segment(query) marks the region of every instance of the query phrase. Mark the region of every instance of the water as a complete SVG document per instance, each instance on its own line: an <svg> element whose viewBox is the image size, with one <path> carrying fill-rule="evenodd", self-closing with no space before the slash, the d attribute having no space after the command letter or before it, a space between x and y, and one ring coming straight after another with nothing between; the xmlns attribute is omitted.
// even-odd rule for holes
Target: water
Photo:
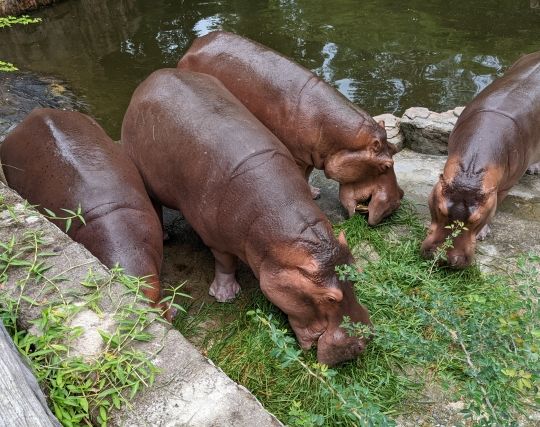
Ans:
<svg viewBox="0 0 540 427"><path fill-rule="evenodd" d="M20 69L55 75L66 79L75 91L85 97L91 112L113 137L118 138L122 117L134 88L153 70L174 65L196 36L221 28L241 34L272 47L318 73L353 101L374 115L384 112L400 114L409 106L424 106L439 112L464 104L524 53L540 50L540 2L536 0L455 0L451 2L444 0L398 2L394 0L283 0L279 1L239 0L196 1L184 0L69 0L33 14L43 18L42 24L0 30L0 58L16 64Z"/></svg>

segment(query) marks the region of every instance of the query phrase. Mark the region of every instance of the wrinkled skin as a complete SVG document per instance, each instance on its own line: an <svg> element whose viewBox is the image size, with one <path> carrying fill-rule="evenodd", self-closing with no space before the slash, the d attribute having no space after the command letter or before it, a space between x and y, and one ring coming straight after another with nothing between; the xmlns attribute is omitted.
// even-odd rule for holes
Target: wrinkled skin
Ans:
<svg viewBox="0 0 540 427"><path fill-rule="evenodd" d="M338 281L334 266L354 261L344 238L336 239L330 223L312 199L309 187L288 151L278 139L265 127L216 79L208 75L175 69L164 69L155 72L136 89L124 119L121 132L124 147L141 172L150 194L166 207L180 210L215 256L216 272L209 292L219 301L230 301L241 289L235 278L237 259L247 263L255 274L266 297L288 315L292 327L303 349L317 344L319 362L335 364L357 357L365 346L365 339L348 337L340 327L344 315L370 325L368 311L357 302L350 283Z"/></svg>
<svg viewBox="0 0 540 427"><path fill-rule="evenodd" d="M529 167L535 165L540 159L540 52L523 56L499 79L487 87L468 105L459 118L449 140L449 157L439 181L428 198L432 221L427 236L422 245L422 254L430 258L450 234L449 225L455 221L462 221L466 228L455 240L452 248L447 251L448 264L453 267L462 268L472 264L477 239L484 239L489 229L489 224L498 206Z"/></svg>
<svg viewBox="0 0 540 427"><path fill-rule="evenodd" d="M86 225L75 219L67 234L74 240L82 244L106 266L112 267L117 263L131 276L149 276L147 280L152 287L142 290L155 306L161 299L159 276L162 259L162 234L160 221L145 190L141 177L133 164L92 118L80 113L49 109L34 109L6 138L0 146L0 155L8 184L32 204L39 205L39 210L46 208L61 216L63 208L75 210L80 204ZM60 229L65 229L65 220L54 220ZM163 305L165 316L170 320L173 313Z"/></svg>
<svg viewBox="0 0 540 427"><path fill-rule="evenodd" d="M376 189L384 194L378 197L377 212L371 212L377 205L370 205L370 217L380 220L399 207L402 193L398 186L393 169L392 157L396 150L387 141L383 122L378 124L364 111L353 104L333 88L311 72L278 53L251 40L224 31L215 31L196 40L178 64L178 68L205 73L214 76L256 116L290 151L307 180L313 168L324 170L326 176L344 185L354 184L355 193L366 195L365 199L356 199L355 204L366 201ZM318 189L312 188L313 197L318 197ZM384 200L387 206L380 206Z"/></svg>

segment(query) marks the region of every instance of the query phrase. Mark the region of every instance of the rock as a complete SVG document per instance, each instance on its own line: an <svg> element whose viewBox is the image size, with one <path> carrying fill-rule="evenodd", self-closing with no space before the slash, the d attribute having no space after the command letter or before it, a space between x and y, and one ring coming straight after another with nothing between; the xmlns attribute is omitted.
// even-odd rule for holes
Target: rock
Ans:
<svg viewBox="0 0 540 427"><path fill-rule="evenodd" d="M36 9L43 6L49 5L59 0L2 0L0 3L0 16L14 15L18 15L24 12Z"/></svg>
<svg viewBox="0 0 540 427"><path fill-rule="evenodd" d="M432 112L426 108L418 107L413 107L406 110L401 120L400 126L405 138L405 146L419 153L435 155L443 155L447 153L448 138L456 122L464 107L460 107L441 113Z"/></svg>
<svg viewBox="0 0 540 427"><path fill-rule="evenodd" d="M362 241L352 249L352 253L355 259L355 266L359 269L363 270L369 263L376 263L380 260L380 256L372 245L368 242Z"/></svg>
<svg viewBox="0 0 540 427"><path fill-rule="evenodd" d="M385 123L385 127L387 134L387 140L396 147L397 151L401 151L404 145L405 138L401 130L400 125L401 119L389 113L386 113L373 117L375 121L379 122L382 119Z"/></svg>
<svg viewBox="0 0 540 427"><path fill-rule="evenodd" d="M91 310L85 309L76 314L70 322L70 328L80 327L82 331L81 335L72 344L72 348L70 355L74 357L80 356L86 361L90 361L102 353L105 343L99 331L103 331L112 333L114 330L115 323L111 315L107 314L100 316L95 312Z"/></svg>
<svg viewBox="0 0 540 427"><path fill-rule="evenodd" d="M50 108L83 111L87 110L86 105L73 93L66 87L65 83L52 77L40 76L25 72L0 72L0 143L4 138L6 134L20 122L35 108Z"/></svg>

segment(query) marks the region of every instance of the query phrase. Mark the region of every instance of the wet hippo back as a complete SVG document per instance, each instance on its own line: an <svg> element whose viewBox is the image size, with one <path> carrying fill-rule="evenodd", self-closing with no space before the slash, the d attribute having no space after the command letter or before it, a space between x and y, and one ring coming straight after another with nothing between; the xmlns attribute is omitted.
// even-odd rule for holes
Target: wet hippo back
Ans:
<svg viewBox="0 0 540 427"><path fill-rule="evenodd" d="M358 202L374 201L368 207L370 225L376 224L398 207L403 193L397 183L393 170L392 156L395 151L392 145L387 142L385 127L377 124L369 114L351 102L334 88L310 71L275 51L238 35L222 31L215 31L195 40L178 64L178 68L213 75L287 147L306 178L308 178L313 168L323 169L327 177L347 186L340 196L340 201L350 215L354 214ZM320 191L312 187L312 196L317 197Z"/></svg>
<svg viewBox="0 0 540 427"><path fill-rule="evenodd" d="M271 236L272 241L291 239L303 225L295 219L294 212L299 211L320 221L326 221L322 213L311 199L308 185L295 167L295 163L286 148L259 122L213 77L197 73L172 69L166 69L153 73L136 91L123 123L122 138L128 151L140 169L150 193L168 207L180 209L208 245L218 250L228 250L246 261L245 246L260 221L264 222L267 232L258 236L257 241L264 245L264 236ZM282 215L289 209L291 215Z"/></svg>
<svg viewBox="0 0 540 427"><path fill-rule="evenodd" d="M498 127L493 122L500 121L506 132L514 132L514 136L506 139L506 144L510 145L509 152L514 151L513 157L519 156L522 164L516 165L517 169L513 175L512 180L520 178L529 164L540 161L540 51L522 57L500 78L496 80L480 93L464 110L457 122L453 137L449 142L449 156L455 155L465 151L460 136L460 124L473 121L480 122L485 120L481 117L473 117L491 113L492 118L484 119L490 123L485 126ZM492 115L497 113L498 119ZM488 140L484 144L489 144Z"/></svg>
<svg viewBox="0 0 540 427"><path fill-rule="evenodd" d="M93 119L81 113L49 109L35 109L9 134L0 146L0 154L8 184L32 204L51 210L59 216L65 216L63 209L75 210L80 205L86 225L75 219L68 233L76 241L82 244L102 262L110 268L118 262L127 274L138 276L153 276L148 279L154 287L144 292L156 303L160 298L159 275L162 257L162 234L159 219L146 193L143 182L134 164ZM54 221L61 229L65 229L65 221Z"/></svg>
<svg viewBox="0 0 540 427"><path fill-rule="evenodd" d="M449 225L458 221L465 225L447 253L448 264L460 268L470 265L473 259L476 241L485 238L490 231L489 224L497 209L510 190L530 167L535 171L540 160L540 51L520 58L503 76L492 83L470 102L458 119L449 139L448 148L449 155L442 175L432 191L429 201L432 220L428 234L421 247L425 257L431 257L449 236Z"/></svg>

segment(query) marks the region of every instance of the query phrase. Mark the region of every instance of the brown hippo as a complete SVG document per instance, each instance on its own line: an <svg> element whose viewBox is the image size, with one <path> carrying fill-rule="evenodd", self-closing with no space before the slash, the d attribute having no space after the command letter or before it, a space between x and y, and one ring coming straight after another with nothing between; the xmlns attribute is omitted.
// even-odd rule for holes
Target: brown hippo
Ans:
<svg viewBox="0 0 540 427"><path fill-rule="evenodd" d="M540 157L540 51L520 58L505 74L487 87L468 105L460 116L450 136L448 148L449 156L442 175L432 191L429 201L432 221L428 234L422 245L422 253L429 258L451 233L447 226L455 221L462 221L466 228L456 240L447 255L449 265L456 267L466 267L472 262L476 241L485 237L489 229L488 225L497 208L512 187L530 166L531 172L538 168Z"/></svg>
<svg viewBox="0 0 540 427"><path fill-rule="evenodd" d="M248 264L260 282L260 287L267 298L287 314L291 325L302 347L306 349L317 343L318 361L331 365L354 358L364 349L366 340L350 336L340 326L345 314L354 322L370 323L368 311L356 301L352 283L339 281L335 271L337 265L350 263L354 260L343 236L337 239L328 220L312 199L309 188L286 147L266 128L216 79L208 75L176 69L164 69L155 72L136 89L123 121L122 140L126 149L139 169L152 197L168 207L180 210L215 256L215 277L209 292L219 301L227 301L235 297L240 288L235 278L237 258Z"/></svg>
<svg viewBox="0 0 540 427"><path fill-rule="evenodd" d="M75 209L80 205L86 225L75 220L68 233L72 239L82 244L106 266L111 267L118 263L128 274L136 276L148 276L149 287L142 290L155 306L161 299L159 276L162 259L162 231L160 221L145 190L144 184L135 166L131 161L94 120L81 113L49 109L35 109L9 134L0 146L0 154L8 184L32 204L39 205L40 210L46 208L60 215L62 208ZM54 221L60 228L64 227L64 221ZM167 310L166 317L171 318L171 310Z"/></svg>
<svg viewBox="0 0 540 427"><path fill-rule="evenodd" d="M397 183L393 168L394 145L388 143L383 121L377 124L370 115L356 106L328 84L311 72L275 51L243 37L223 31L215 31L196 40L178 64L179 68L210 74L215 77L254 114L257 118L279 138L289 150L307 179L314 168L324 170L326 176L347 187L346 191L340 191L340 201L351 217L354 213L358 202L368 202L369 224L376 224L399 207L403 192ZM312 188L313 197L318 197L318 189Z"/></svg>

